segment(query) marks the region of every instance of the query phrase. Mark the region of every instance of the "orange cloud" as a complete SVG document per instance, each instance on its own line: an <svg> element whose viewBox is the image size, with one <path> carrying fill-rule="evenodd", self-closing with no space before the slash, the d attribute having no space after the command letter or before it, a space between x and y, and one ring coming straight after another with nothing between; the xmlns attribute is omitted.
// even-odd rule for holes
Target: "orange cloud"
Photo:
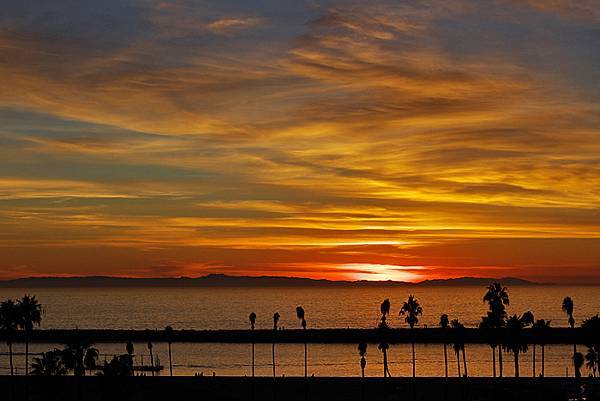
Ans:
<svg viewBox="0 0 600 401"><path fill-rule="evenodd" d="M262 20L259 18L224 18L226 19L221 19L211 22L207 25L207 29L213 32L218 33L229 33L238 31L257 26L261 24Z"/></svg>
<svg viewBox="0 0 600 401"><path fill-rule="evenodd" d="M381 2L332 4L287 12L281 9L233 10L191 2L149 3L106 16L112 28L77 23L82 16L63 9L64 18L56 18L56 10L40 10L52 17L47 24L20 18L13 8L7 9L0 32L0 74L7 78L0 89L0 247L9 254L4 263L14 272L76 274L86 260L86 272L166 274L224 271L240 274L292 274L328 277L430 277L495 274L534 277L597 277L600 257L594 250L600 231L599 103L594 91L597 75L592 40L594 4L532 1L526 5L496 0L488 2L434 2L436 7ZM541 20L583 13L591 18L565 18L559 32L548 32ZM93 13L94 7L76 12Z"/></svg>

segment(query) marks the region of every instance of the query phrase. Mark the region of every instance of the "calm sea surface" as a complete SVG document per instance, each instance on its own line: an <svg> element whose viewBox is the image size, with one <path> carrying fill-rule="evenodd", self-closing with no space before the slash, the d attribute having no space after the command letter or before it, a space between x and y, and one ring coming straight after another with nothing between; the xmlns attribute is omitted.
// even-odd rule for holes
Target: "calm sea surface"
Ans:
<svg viewBox="0 0 600 401"><path fill-rule="evenodd" d="M476 326L487 307L482 301L484 289L477 287L391 287L386 288L182 288L126 289L103 288L93 289L0 289L0 299L19 297L26 293L35 294L46 309L42 328L163 328L168 324L177 329L203 329L248 328L248 313L257 312L257 328L272 328L272 314L277 310L281 315L280 328L299 328L294 309L299 304L305 308L309 327L375 327L379 317L379 304L386 297L392 302L392 325L398 327L404 325L397 313L402 302L412 292L423 305L424 313L419 325L437 325L440 314L447 313L451 319L458 318L467 326ZM574 300L577 325L586 317L600 312L600 287L553 286L509 287L511 303L508 312L519 314L531 309L536 318L551 319L553 326L567 326L567 318L561 310L562 298L569 294ZM244 375L250 372L250 346L242 344L173 344L175 373L185 375L197 373L224 375ZM309 345L309 374L320 376L352 376L359 373L359 359L354 345L316 345ZM417 345L417 374L423 376L440 376L444 374L442 345ZM294 344L277 345L278 374L299 375L303 373L303 346ZM467 345L469 376L491 375L491 349L484 345ZM546 375L563 375L570 366L570 346L547 346L546 351ZM391 369L392 375L407 376L411 373L410 345L397 345L390 348ZM271 375L271 345L256 345L257 375ZM381 354L373 343L368 350L367 375L381 375ZM123 344L98 344L103 359L125 352ZM532 348L521 357L521 375L532 375ZM163 365L168 366L166 344L156 344L154 350ZM136 344L137 363L149 355L145 344ZM505 374L511 375L513 371L512 356L505 353ZM456 361L449 349L450 374L456 374ZM53 347L46 344L33 344L33 352L41 352ZM7 361L5 355L0 354L0 373L5 372ZM6 352L5 345L0 343L0 353ZM538 369L540 353L537 349ZM21 351L21 345L17 345L17 352Z"/></svg>

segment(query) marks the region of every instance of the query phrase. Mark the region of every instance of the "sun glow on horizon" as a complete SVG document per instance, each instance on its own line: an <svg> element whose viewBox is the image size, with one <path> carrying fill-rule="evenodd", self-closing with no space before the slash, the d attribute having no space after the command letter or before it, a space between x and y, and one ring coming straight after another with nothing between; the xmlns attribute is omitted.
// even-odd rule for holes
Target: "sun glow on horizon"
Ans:
<svg viewBox="0 0 600 401"><path fill-rule="evenodd" d="M400 281L415 282L423 279L423 276L412 271L424 270L424 266L411 266L391 265L381 264L359 263L343 264L342 268L350 270L354 270L357 272L351 274L352 278L356 280L381 281L385 281L389 280L396 281Z"/></svg>

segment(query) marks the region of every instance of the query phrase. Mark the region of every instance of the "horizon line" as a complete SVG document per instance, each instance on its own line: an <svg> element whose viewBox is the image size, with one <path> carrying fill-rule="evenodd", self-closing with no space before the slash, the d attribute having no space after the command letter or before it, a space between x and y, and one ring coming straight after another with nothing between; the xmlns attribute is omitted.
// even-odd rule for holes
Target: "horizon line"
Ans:
<svg viewBox="0 0 600 401"><path fill-rule="evenodd" d="M277 279L300 280L316 283L347 284L367 284L417 285L444 283L450 284L462 280L489 280L490 283L508 281L519 281L522 283L513 283L510 285L543 285L554 286L558 285L589 286L600 286L600 281L596 278L590 278L586 281L566 281L560 277L558 281L548 281L525 278L517 276L504 276L500 277L480 276L468 276L427 278L417 281L389 280L375 280L361 279L357 280L345 279L318 278L302 276L276 275L242 275L216 272L192 276L181 275L175 276L139 276L117 275L104 275L100 274L92 275L71 275L67 274L49 275L33 275L10 278L0 278L0 285L3 285L28 280L54 280L65 279L65 280L88 279L141 280L195 280L204 279L212 277L219 277L237 279Z"/></svg>
<svg viewBox="0 0 600 401"><path fill-rule="evenodd" d="M556 285L559 283L551 282L543 282L535 281L515 276L491 277L468 276L452 277L443 277L424 279L419 281L387 280L374 280L362 279L358 280L344 279L312 278L313 277L281 275L241 275L222 273L208 273L203 275L193 276L137 276L115 275L50 275L28 276L0 279L0 283L7 283L24 280L57 279L109 279L132 280L193 280L214 277L250 279L278 279L301 280L316 282L345 283L387 283L415 285L431 282L449 282L461 280L490 280L490 282L498 281L515 280L521 281L524 283L538 285ZM599 283L586 284L589 285L598 285ZM579 285L587 285L585 284L576 284Z"/></svg>

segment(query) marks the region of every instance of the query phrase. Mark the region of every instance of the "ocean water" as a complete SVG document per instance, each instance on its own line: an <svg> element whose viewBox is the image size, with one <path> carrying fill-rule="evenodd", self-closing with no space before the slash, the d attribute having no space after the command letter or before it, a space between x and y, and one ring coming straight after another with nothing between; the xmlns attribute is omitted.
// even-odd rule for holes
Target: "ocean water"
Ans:
<svg viewBox="0 0 600 401"><path fill-rule="evenodd" d="M375 327L379 317L379 305L384 298L389 298L392 305L391 325L398 327L404 325L398 313L401 303L410 293L416 295L425 311L418 325L437 325L440 314L447 313L451 319L458 318L467 326L476 327L487 306L481 301L485 289L477 287L387 287L381 288L167 288L123 289L106 288L86 289L0 289L0 299L19 297L26 293L37 295L45 310L42 328L115 328L156 329L171 325L177 329L239 329L248 327L248 313L257 312L257 328L271 328L273 311L281 314L280 327L289 328L300 327L295 315L295 306L304 306L309 327ZM536 318L551 319L553 326L567 326L567 319L561 308L562 299L568 295L574 299L577 325L585 318L600 312L600 287L570 286L509 287L511 304L507 312L519 314L531 309ZM174 374L189 375L196 373L223 375L250 375L250 344L173 344ZM360 373L359 360L355 344L309 344L309 373L318 376L353 376ZM444 376L443 345L417 345L417 375L422 376ZM276 346L278 375L303 375L303 346L299 344L280 344ZM572 375L570 346L554 345L546 347L546 376ZM487 345L467 345L469 376L491 376L491 350ZM411 358L410 345L394 345L389 350L390 370L395 377L411 375ZM271 375L271 345L256 344L256 375ZM381 355L375 344L370 344L367 356L367 375L382 375ZM105 359L125 352L124 344L96 344ZM532 375L532 347L520 356L521 376ZM168 370L168 356L166 344L155 344L154 352ZM148 362L148 351L145 344L136 344L136 362ZM504 353L504 375L513 375L512 355ZM0 373L6 372L7 363L5 344L0 344ZM450 375L457 375L456 358L448 348ZM41 352L60 345L32 344L32 353ZM23 357L16 355L17 366L23 370ZM537 375L540 368L540 351L537 347ZM22 352L22 344L16 344L16 353Z"/></svg>

